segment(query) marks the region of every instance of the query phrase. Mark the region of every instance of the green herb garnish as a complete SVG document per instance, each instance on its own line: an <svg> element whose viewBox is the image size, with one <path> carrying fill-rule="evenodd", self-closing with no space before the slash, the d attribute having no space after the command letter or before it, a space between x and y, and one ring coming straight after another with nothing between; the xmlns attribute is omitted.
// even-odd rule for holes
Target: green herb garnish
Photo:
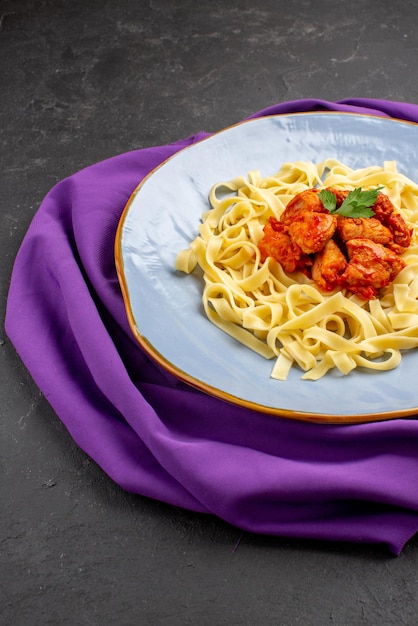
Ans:
<svg viewBox="0 0 418 626"><path fill-rule="evenodd" d="M332 214L337 214L342 216L356 218L371 217L375 214L371 207L375 204L379 191L384 187L379 187L375 189L363 191L360 187L349 192L347 196L339 208L336 208L336 195L331 191L326 189L322 190L319 194L323 206Z"/></svg>
<svg viewBox="0 0 418 626"><path fill-rule="evenodd" d="M336 203L337 199L335 194L331 191L327 189L323 189L319 194L319 196L323 205L330 213L334 213L336 209Z"/></svg>

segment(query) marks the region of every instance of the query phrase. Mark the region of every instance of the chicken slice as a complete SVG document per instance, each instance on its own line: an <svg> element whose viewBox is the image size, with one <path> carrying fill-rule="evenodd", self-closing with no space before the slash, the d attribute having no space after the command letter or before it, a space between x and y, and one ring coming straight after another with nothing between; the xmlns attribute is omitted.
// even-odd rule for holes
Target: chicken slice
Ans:
<svg viewBox="0 0 418 626"><path fill-rule="evenodd" d="M381 223L390 229L393 239L389 246L392 250L398 254L402 254L410 245L413 232L413 229L409 228L405 221L400 213L396 212L395 208L389 197L383 193L379 193L373 208L376 218L381 221Z"/></svg>
<svg viewBox="0 0 418 626"><path fill-rule="evenodd" d="M349 241L350 239L361 238L367 238L376 243L387 244L393 241L392 232L377 219L372 217L368 218L358 218L342 217L338 217L337 231L343 241Z"/></svg>
<svg viewBox="0 0 418 626"><path fill-rule="evenodd" d="M264 235L258 244L261 255L261 261L264 262L267 257L272 257L281 264L285 272L291 273L299 269L303 269L311 264L311 260L291 238L287 232L284 225L278 220L271 217L264 227Z"/></svg>
<svg viewBox="0 0 418 626"><path fill-rule="evenodd" d="M355 238L346 243L349 261L345 270L342 276L342 285L363 299L368 300L375 298L379 290L391 283L400 271L405 267L405 263L396 253L382 245L365 238Z"/></svg>
<svg viewBox="0 0 418 626"><path fill-rule="evenodd" d="M298 220L303 219L306 213L316 212L317 213L329 213L324 207L319 196L318 190L314 189L309 189L299 193L291 200L290 200L280 218L281 222L284 224L289 225Z"/></svg>
<svg viewBox="0 0 418 626"><path fill-rule="evenodd" d="M337 227L337 217L328 213L307 212L303 217L303 219L296 221L288 225L288 232L293 242L297 244L305 254L310 254L319 252L332 237Z"/></svg>
<svg viewBox="0 0 418 626"><path fill-rule="evenodd" d="M340 286L341 282L341 277L345 270L347 265L347 260L337 244L333 239L330 239L321 251L316 256L312 268L312 278L320 290L326 292L330 292Z"/></svg>
<svg viewBox="0 0 418 626"><path fill-rule="evenodd" d="M403 218L399 213L392 213L388 219L387 224L393 236L393 242L389 245L392 250L398 254L402 254L410 246L413 232L413 229L408 227Z"/></svg>

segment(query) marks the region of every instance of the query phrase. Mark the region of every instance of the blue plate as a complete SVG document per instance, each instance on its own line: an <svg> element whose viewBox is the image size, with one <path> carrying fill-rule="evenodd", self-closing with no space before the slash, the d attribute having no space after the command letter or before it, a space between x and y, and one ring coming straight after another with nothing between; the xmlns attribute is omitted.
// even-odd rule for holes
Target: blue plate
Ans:
<svg viewBox="0 0 418 626"><path fill-rule="evenodd" d="M416 381L418 369L418 350L405 353L399 367L389 372L355 370L346 377L331 372L317 382L300 380L302 371L293 367L287 382L270 379L273 361L267 361L231 338L209 322L203 311L201 300L203 284L197 272L188 276L175 270L176 255L195 238L202 213L208 209L208 193L214 183L247 174L251 170L260 170L263 177L276 173L284 162L299 160L317 162L333 157L354 168L383 164L384 160L396 160L399 171L418 181L418 125L391 119L345 113L320 112L272 116L245 121L188 147L171 157L141 182L129 201L121 218L115 244L116 264L131 328L140 345L161 365L180 379L205 392L236 404L287 418L328 423L355 423L407 416L418 412L418 395Z"/></svg>

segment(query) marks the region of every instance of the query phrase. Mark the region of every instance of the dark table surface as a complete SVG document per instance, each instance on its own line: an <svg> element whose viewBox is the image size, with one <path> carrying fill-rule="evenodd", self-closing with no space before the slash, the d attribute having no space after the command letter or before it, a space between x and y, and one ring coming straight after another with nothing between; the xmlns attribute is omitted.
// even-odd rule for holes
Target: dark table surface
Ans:
<svg viewBox="0 0 418 626"><path fill-rule="evenodd" d="M182 0L0 0L0 104L1 310L3 318L12 265L21 241L43 197L56 182L83 167L128 150L171 142L201 130L217 131L261 109L283 101L306 98L337 100L349 97L370 97L418 103L418 15L415 2L348 0L249 1L215 0L205 3ZM418 624L418 537L411 540L397 559L382 548L264 537L245 534L218 519L202 516L121 491L76 445L33 382L3 331L0 337L1 379L1 548L0 623L8 626L134 624L173 625L381 625Z"/></svg>

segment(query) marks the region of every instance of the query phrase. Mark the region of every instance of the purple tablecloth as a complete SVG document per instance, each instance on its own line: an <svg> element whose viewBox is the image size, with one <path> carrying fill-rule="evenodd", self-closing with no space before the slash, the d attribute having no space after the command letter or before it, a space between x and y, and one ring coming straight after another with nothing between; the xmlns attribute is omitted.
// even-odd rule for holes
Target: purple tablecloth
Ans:
<svg viewBox="0 0 418 626"><path fill-rule="evenodd" d="M397 555L418 529L418 423L414 418L360 425L336 426L311 424L278 418L230 405L186 386L154 364L138 346L129 328L114 265L114 239L120 215L132 191L146 174L174 152L208 135L202 132L171 145L132 151L93 165L60 182L47 195L32 222L16 258L7 305L6 332L39 387L78 445L117 483L126 490L199 512L211 513L244 530L281 536L384 544ZM312 99L278 104L251 116L327 109L388 116L418 122L418 105L376 100L349 99L335 103Z"/></svg>

